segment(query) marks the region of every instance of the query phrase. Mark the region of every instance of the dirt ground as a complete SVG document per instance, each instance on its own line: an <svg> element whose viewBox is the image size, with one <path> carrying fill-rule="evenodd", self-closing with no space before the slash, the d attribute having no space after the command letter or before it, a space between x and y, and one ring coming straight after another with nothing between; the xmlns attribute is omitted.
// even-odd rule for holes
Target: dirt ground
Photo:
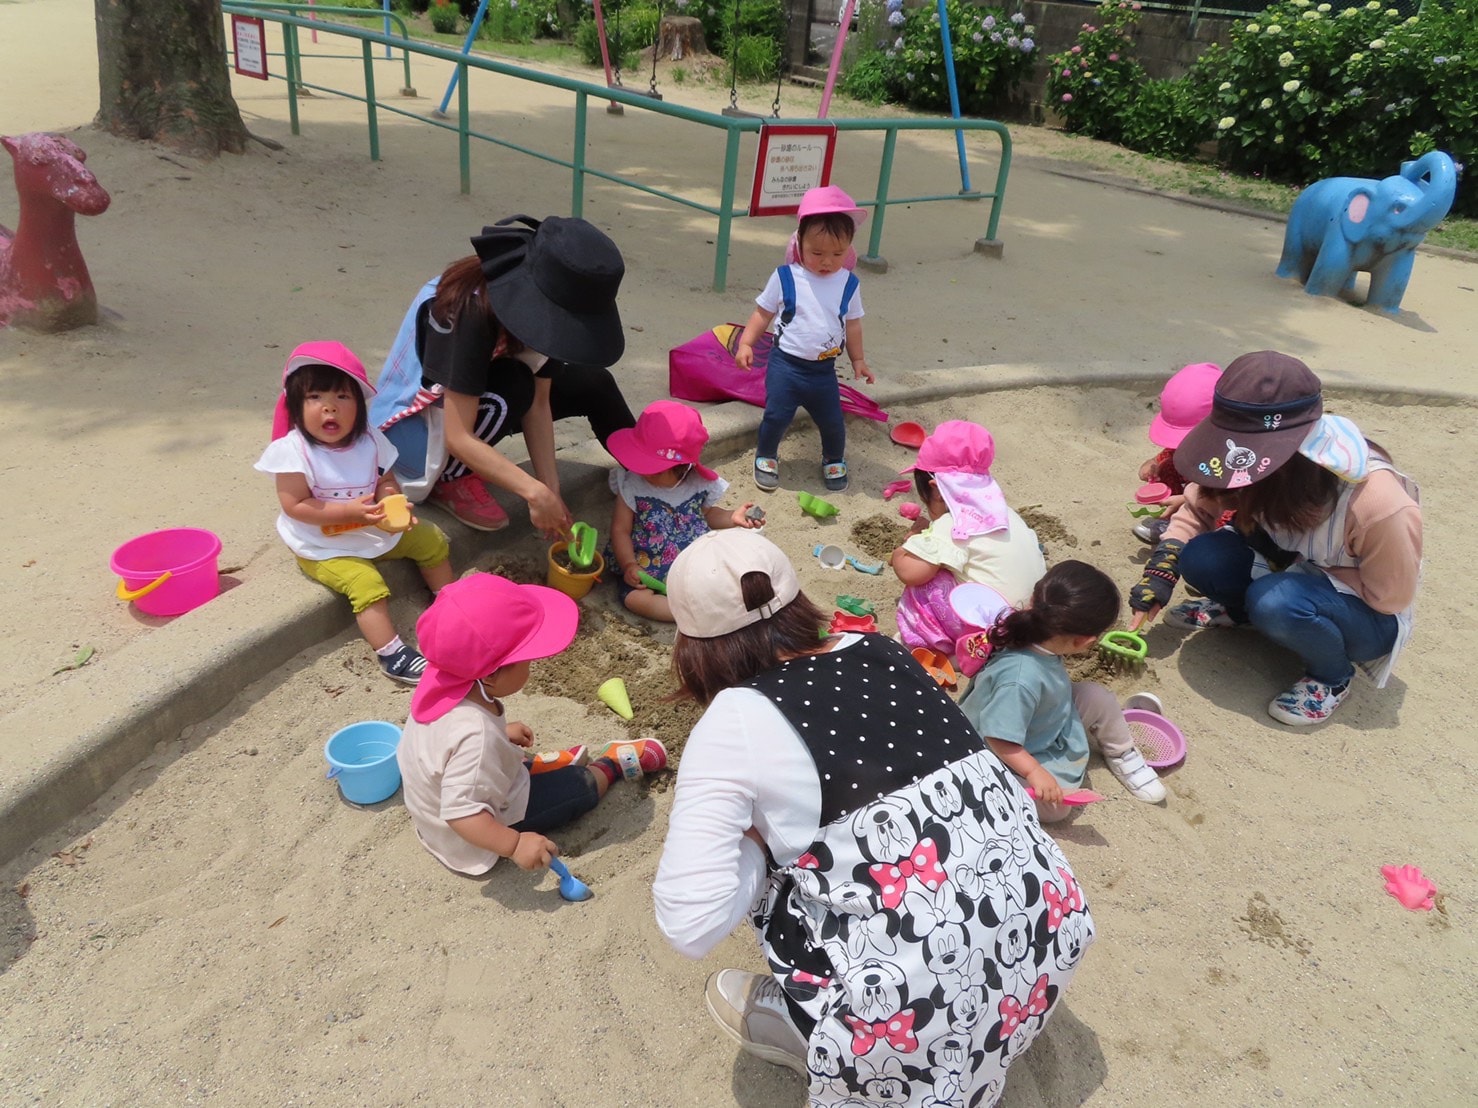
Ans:
<svg viewBox="0 0 1478 1108"><path fill-rule="evenodd" d="M887 404L894 419L975 418L996 435L1002 487L1035 525L1052 559L1084 557L1129 586L1144 556L1126 513L1159 380L1179 365L1275 346L1303 356L1327 383L1331 409L1351 416L1423 484L1428 546L1416 635L1386 691L1362 683L1328 726L1295 732L1264 714L1296 663L1250 635L1153 630L1143 672L1101 671L1117 691L1155 690L1190 740L1163 807L1133 802L1095 759L1089 784L1108 797L1058 830L1091 904L1101 936L1049 1028L1011 1073L1005 1106L1467 1104L1478 1081L1473 829L1464 802L1478 784L1471 655L1478 619L1467 568L1478 537L1466 484L1477 465L1470 377L1478 333L1472 264L1423 255L1397 318L1311 297L1272 276L1282 227L1076 179L1063 136L1019 129L999 262L972 253L984 205L912 205L888 212L889 273L864 275L869 363L906 399ZM423 852L398 797L367 808L346 803L324 773L323 742L347 722L405 719L409 692L385 681L348 630L239 689L228 707L160 745L91 807L0 870L0 1101L49 1105L489 1103L522 1107L799 1106L802 1082L733 1050L702 1011L702 981L723 964L760 968L752 939L739 932L700 964L670 952L651 921L650 886L666 830L671 774L614 792L557 841L596 899L565 905L550 878L500 866L483 881L453 876ZM342 338L376 371L409 296L493 217L562 208L569 174L477 148L471 197L458 195L454 136L383 118L383 162L367 160L362 107L321 96L303 104L303 137L290 135L280 86L235 81L250 128L284 147L208 164L94 133L93 7L84 0L0 4L0 133L56 128L76 137L115 203L78 230L107 314L102 326L53 338L0 331L0 465L18 522L0 572L11 614L0 691L0 776L47 738L10 724L27 705L56 703L51 737L129 705L97 692L135 645L311 592L274 535L271 483L254 473L286 351L307 338ZM624 389L637 407L665 394L667 349L718 323L742 318L789 231L774 220L737 227L726 294L711 292L713 220L651 198L591 183L585 213L615 236L626 256ZM511 703L546 747L656 733L679 757L693 707L667 700L669 631L628 618L605 587L583 602L582 635ZM810 552L819 541L881 559L903 524L880 491L909 459L880 424L849 422L853 486L826 523L800 513L793 481L765 501L768 534L791 555L818 603L846 593L873 601L888 632L896 579L821 568ZM221 534L228 598L164 626L114 602L107 553L133 534L190 524ZM592 161L667 188L713 181L713 149L635 111L619 118L591 111ZM569 99L502 87L483 121L521 142L568 129ZM895 194L935 193L954 171L952 134L900 142ZM541 580L545 551L519 511L467 566ZM1443 890L1436 912L1408 913L1382 891L1380 866L1418 864ZM835 180L866 195L877 160L854 144L839 151ZM812 474L819 445L808 427L785 440L785 471ZM595 687L620 674L637 713L627 725L596 700ZM727 88L667 83L663 92L719 108ZM709 458L748 500L748 455ZM416 69L423 113L448 79L440 65ZM571 506L606 531L610 497L593 492ZM410 589L392 607L407 631L427 599ZM814 115L814 93L786 88L787 112ZM83 670L53 673L88 644L98 652ZM0 187L0 223L15 226L12 195ZM989 172L991 147L974 143L976 173Z"/></svg>

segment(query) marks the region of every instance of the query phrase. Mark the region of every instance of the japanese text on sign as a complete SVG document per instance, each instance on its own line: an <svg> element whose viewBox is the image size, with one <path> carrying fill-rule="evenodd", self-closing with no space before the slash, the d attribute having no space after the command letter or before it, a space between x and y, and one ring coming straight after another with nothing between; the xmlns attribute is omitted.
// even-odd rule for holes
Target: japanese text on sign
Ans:
<svg viewBox="0 0 1478 1108"><path fill-rule="evenodd" d="M231 18L235 61L234 68L240 74L264 80L269 79L266 59L265 24L261 18L233 14Z"/></svg>
<svg viewBox="0 0 1478 1108"><path fill-rule="evenodd" d="M766 125L761 130L750 209L750 216L794 214L807 190L828 184L835 143L836 129L827 125Z"/></svg>

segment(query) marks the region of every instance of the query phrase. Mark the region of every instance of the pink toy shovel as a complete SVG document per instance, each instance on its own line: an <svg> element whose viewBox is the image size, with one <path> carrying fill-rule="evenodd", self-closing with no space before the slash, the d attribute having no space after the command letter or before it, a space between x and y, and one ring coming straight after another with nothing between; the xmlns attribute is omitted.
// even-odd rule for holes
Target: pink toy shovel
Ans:
<svg viewBox="0 0 1478 1108"><path fill-rule="evenodd" d="M1070 806L1081 806L1104 800L1104 796L1088 789L1081 789L1062 795L1061 803ZM1035 790L1029 787L1025 790L1029 797L1036 799Z"/></svg>

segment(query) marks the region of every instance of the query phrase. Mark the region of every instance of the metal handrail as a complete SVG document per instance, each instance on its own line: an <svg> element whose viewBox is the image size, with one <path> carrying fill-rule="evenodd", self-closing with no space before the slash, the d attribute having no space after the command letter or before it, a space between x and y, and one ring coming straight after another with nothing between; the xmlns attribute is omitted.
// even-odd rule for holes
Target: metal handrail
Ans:
<svg viewBox="0 0 1478 1108"><path fill-rule="evenodd" d="M740 135L759 132L765 124L816 124L815 120L726 116L571 77L532 70L484 56L472 56L431 44L393 38L363 28L303 18L284 8L308 9L307 5L263 3L258 0L223 0L222 11L269 18L282 25L292 134L300 134L297 97L301 88L333 94L366 104L371 160L380 160L378 114L381 110L458 133L461 193L471 192L470 143L474 138L566 168L572 171L571 215L582 217L586 176L630 188L717 217L713 290L724 292L733 219L748 217L748 207L735 207ZM875 209L866 261L881 262L879 250L888 205L951 200L991 201L984 241L995 242L1010 167L1012 146L1009 130L998 121L967 118L827 119L838 131L883 132L883 149L875 198L858 204ZM588 101L591 97L724 131L725 148L719 204L715 206L585 164ZM575 93L573 156L567 159L472 129L467 77L472 68ZM994 191L890 197L891 174L899 132L978 130L994 134L1002 144ZM425 57L450 63L457 68L457 109L455 122L418 114L376 99L372 49L377 44L393 45ZM297 35L300 26L361 41L365 87L364 95L302 81Z"/></svg>
<svg viewBox="0 0 1478 1108"><path fill-rule="evenodd" d="M240 9L239 14L255 14L259 16L265 11L310 12L314 30L331 31L335 25L332 21L318 20L315 15L340 15L358 18L373 18L396 23L400 30L399 40L389 39L386 43L386 57L390 58L391 45L401 47L404 67L404 84L401 94L415 96L415 91L411 81L410 48L414 43L403 17L387 8L372 9L301 3L284 3L271 0L232 0L231 9Z"/></svg>

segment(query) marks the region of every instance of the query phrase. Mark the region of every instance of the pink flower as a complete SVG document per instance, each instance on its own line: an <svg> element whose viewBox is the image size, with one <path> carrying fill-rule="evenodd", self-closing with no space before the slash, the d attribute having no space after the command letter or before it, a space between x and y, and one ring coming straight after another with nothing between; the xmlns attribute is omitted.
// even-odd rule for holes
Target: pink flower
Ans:
<svg viewBox="0 0 1478 1108"><path fill-rule="evenodd" d="M1063 77L1068 77L1072 74L1070 69L1065 69L1061 72Z"/></svg>
<svg viewBox="0 0 1478 1108"><path fill-rule="evenodd" d="M1073 55L1081 54L1082 50L1081 46L1075 45L1070 49L1070 53L1075 54Z"/></svg>
<svg viewBox="0 0 1478 1108"><path fill-rule="evenodd" d="M1070 93L1064 93L1061 98L1063 103L1070 103L1073 99L1073 95Z"/></svg>
<svg viewBox="0 0 1478 1108"><path fill-rule="evenodd" d="M1119 55L1116 53L1110 53L1108 56L1108 61L1115 62L1119 60Z"/></svg>

